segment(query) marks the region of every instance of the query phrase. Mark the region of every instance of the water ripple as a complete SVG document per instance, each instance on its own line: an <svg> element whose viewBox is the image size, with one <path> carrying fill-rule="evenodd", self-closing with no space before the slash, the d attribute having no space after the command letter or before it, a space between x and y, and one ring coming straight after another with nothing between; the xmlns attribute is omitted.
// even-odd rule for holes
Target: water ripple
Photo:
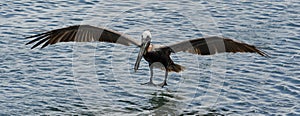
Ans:
<svg viewBox="0 0 300 116"><path fill-rule="evenodd" d="M61 0L56 2L37 0L39 1L4 1L0 2L0 44L1 48L0 69L0 115L127 115L160 115L164 114L179 115L300 115L299 105L300 93L300 54L299 29L300 25L299 10L300 3L296 1L274 1L270 2L262 1L245 1L241 2L229 1L147 1L143 0L138 2L126 1L70 1ZM186 53L177 53L172 56L175 62L186 67L185 71L181 73L170 73L168 81L169 86L162 88L141 85L149 80L149 71L147 62L143 59L139 71L134 73L133 68L138 48L131 46L126 46L103 43L80 44L76 43L61 43L42 49L31 49L23 44L29 41L23 37L75 24L88 24L110 28L127 34L139 40L142 31L149 29L153 35L153 43L166 45L191 38L197 38L210 35L219 35L231 38L254 45L266 52L272 58L265 58L255 54L223 54L211 56L199 56ZM165 73L157 68L154 75L154 81L157 83L161 82Z"/></svg>

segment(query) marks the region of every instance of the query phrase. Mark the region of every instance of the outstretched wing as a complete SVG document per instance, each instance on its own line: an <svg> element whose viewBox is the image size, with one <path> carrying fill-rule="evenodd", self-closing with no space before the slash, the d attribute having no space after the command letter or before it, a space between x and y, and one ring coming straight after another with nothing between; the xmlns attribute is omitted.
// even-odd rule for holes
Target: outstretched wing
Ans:
<svg viewBox="0 0 300 116"><path fill-rule="evenodd" d="M126 35L112 30L101 28L96 27L88 25L73 25L75 26L71 26L64 28L52 30L47 32L31 36L25 38L36 38L25 44L27 45L36 42L38 42L37 43L33 45L31 49L32 49L42 44L43 44L41 48L43 48L49 45L54 44L60 42L90 42L95 41L106 42L122 44L127 46L133 44L140 47L140 43L138 42Z"/></svg>
<svg viewBox="0 0 300 116"><path fill-rule="evenodd" d="M210 55L218 53L229 52L235 53L238 52L246 52L257 53L263 56L268 56L267 54L261 51L255 47L255 46L244 43L238 42L228 38L226 38L214 36L215 37L210 37L194 39L181 42L159 48L160 49L165 51L169 51L174 53L184 51L182 52L187 52L195 54L204 55Z"/></svg>

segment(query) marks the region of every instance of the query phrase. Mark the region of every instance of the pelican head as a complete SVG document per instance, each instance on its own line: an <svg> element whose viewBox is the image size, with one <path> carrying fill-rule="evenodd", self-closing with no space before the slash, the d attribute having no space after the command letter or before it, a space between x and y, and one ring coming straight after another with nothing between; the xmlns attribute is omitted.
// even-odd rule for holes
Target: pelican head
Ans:
<svg viewBox="0 0 300 116"><path fill-rule="evenodd" d="M142 43L140 49L135 65L134 70L136 71L138 70L139 64L141 60L143 55L147 52L147 48L149 47L151 40L152 36L150 32L151 31L144 31L141 36L142 38Z"/></svg>
<svg viewBox="0 0 300 116"><path fill-rule="evenodd" d="M151 41L152 36L150 32L151 31L144 31L142 34L142 43L146 42L147 41Z"/></svg>

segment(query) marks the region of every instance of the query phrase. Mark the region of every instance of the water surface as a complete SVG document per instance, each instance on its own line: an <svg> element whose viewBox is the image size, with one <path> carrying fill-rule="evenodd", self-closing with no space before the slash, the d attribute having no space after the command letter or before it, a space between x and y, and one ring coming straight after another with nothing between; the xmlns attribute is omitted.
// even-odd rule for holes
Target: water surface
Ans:
<svg viewBox="0 0 300 116"><path fill-rule="evenodd" d="M134 115L160 115L164 114L179 115L211 114L216 115L300 115L300 67L300 32L300 20L299 16L300 2L289 0L245 2L220 1L216 2L206 1L149 1L141 0L136 2L124 1L67 1L63 0L51 1L0 1L0 45L1 49L0 66L0 115L69 115L73 114L90 115L117 115L121 114ZM186 71L179 73L170 73L167 87L161 88L139 85L148 81L150 75L147 62L142 60L139 72L134 73L133 66L139 48L105 43L61 43L42 49L30 49L31 46L24 46L27 41L24 37L50 30L79 24L86 24L114 29L138 39L143 31L148 30L152 31L153 43L166 45L184 40L215 35L228 37L240 41L255 45L260 49L269 54L271 58L262 57L256 54L219 54L211 56L201 56L185 53L178 53L171 56L175 62L186 67ZM155 70L154 80L157 84L163 80L164 72L160 70Z"/></svg>

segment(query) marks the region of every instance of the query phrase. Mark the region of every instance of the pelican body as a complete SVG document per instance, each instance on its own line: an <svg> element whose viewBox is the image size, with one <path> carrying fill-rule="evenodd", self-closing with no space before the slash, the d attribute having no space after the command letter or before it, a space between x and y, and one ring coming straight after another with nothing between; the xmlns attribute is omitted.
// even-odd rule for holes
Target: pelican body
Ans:
<svg viewBox="0 0 300 116"><path fill-rule="evenodd" d="M159 45L155 45L151 44L152 35L151 35L150 31L143 31L142 36L141 42L139 42L129 36L113 30L87 25L75 25L67 27L53 30L43 33L27 37L25 38L36 38L25 44L31 44L37 42L31 49L43 44L41 48L43 48L49 45L54 44L61 42L90 42L94 41L115 43L129 46L130 45L135 45L140 48L136 61L134 68L135 72L138 70L141 59L143 58L149 63L150 73L150 81L144 84L159 86L163 87L167 84L167 80L168 72L179 72L184 70L184 67L180 65L174 63L170 57L171 53L183 52L187 52L200 55L210 55L218 53L229 52L233 53L240 52L244 52L257 53L263 56L268 56L267 54L259 50L255 46L240 42L238 42L228 38L213 36L211 37L192 39L180 42L165 46ZM153 76L153 69L155 67L163 69L165 72L165 76L164 81L160 84L154 84L152 80Z"/></svg>
<svg viewBox="0 0 300 116"><path fill-rule="evenodd" d="M165 77L164 81L158 85L162 87L166 85L167 85L166 79L167 81L168 72L174 71L175 72L179 72L183 70L185 68L181 66L177 64L176 64L172 61L170 57L171 51L167 50L160 49L158 48L154 48L154 45L151 44L151 40L152 36L149 30L142 33L142 45L140 50L136 61L134 71L138 70L139 64L142 57L149 63L150 71L150 81L144 84L153 85L155 85L152 80L153 76L153 68L156 67L160 68L165 70Z"/></svg>

